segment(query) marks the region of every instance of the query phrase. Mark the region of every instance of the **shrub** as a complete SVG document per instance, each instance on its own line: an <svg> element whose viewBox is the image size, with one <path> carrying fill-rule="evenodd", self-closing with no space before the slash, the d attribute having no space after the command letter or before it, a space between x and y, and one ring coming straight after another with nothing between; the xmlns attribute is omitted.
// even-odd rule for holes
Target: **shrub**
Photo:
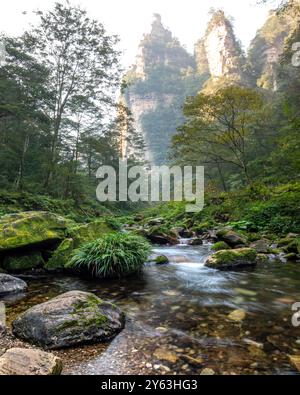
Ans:
<svg viewBox="0 0 300 395"><path fill-rule="evenodd" d="M112 229L117 231L121 231L122 227L122 225L120 221L117 218L113 217L105 217L105 221L107 225L111 227Z"/></svg>
<svg viewBox="0 0 300 395"><path fill-rule="evenodd" d="M106 235L99 239L84 245L73 252L72 257L67 266L73 268L87 272L95 277L104 278L121 277L141 271L144 263L147 259L150 252L150 245L144 238L135 235L123 233L115 233Z"/></svg>

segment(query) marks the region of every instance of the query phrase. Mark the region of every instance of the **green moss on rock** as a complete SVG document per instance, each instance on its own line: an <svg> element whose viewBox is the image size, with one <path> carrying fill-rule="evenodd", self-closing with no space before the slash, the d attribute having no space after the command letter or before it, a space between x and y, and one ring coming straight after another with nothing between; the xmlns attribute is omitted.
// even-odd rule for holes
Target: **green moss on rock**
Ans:
<svg viewBox="0 0 300 395"><path fill-rule="evenodd" d="M60 216L47 212L24 212L21 213L6 215L0 218L0 251L9 251L24 247L29 247L36 246L43 243L53 243L64 238L67 225L67 220Z"/></svg>
<svg viewBox="0 0 300 395"><path fill-rule="evenodd" d="M240 248L242 249L228 250L222 250L217 252L210 257L208 259L205 264L208 268L209 267L222 270L238 268L244 266L254 266L256 263L257 254L256 250L248 248Z"/></svg>
<svg viewBox="0 0 300 395"><path fill-rule="evenodd" d="M99 220L99 221L92 222L88 224L74 226L69 228L68 231L69 236L74 240L74 247L76 248L85 243L88 243L97 239L106 234L114 232L114 230L104 221Z"/></svg>
<svg viewBox="0 0 300 395"><path fill-rule="evenodd" d="M25 255L21 254L12 255L10 256L5 256L3 264L3 268L9 272L15 272L33 269L39 267L43 266L44 262L44 261L40 252L38 251L34 251L36 252L32 252Z"/></svg>
<svg viewBox="0 0 300 395"><path fill-rule="evenodd" d="M216 243L212 246L212 250L215 251L227 250L231 249L228 244L222 241Z"/></svg>
<svg viewBox="0 0 300 395"><path fill-rule="evenodd" d="M46 269L51 270L60 270L66 268L69 261L71 257L73 250L79 247L84 244L91 242L97 239L106 234L111 233L114 231L105 221L96 221L91 223L83 225L78 225L68 228L67 232L71 237L63 240L47 263L46 265Z"/></svg>
<svg viewBox="0 0 300 395"><path fill-rule="evenodd" d="M155 263L159 265L167 264L169 263L169 259L166 256L162 255L160 256L159 256L155 259Z"/></svg>
<svg viewBox="0 0 300 395"><path fill-rule="evenodd" d="M63 240L59 246L55 251L47 263L45 267L45 268L50 270L53 269L57 270L58 269L63 269L69 260L71 255L74 248L74 240L70 238Z"/></svg>

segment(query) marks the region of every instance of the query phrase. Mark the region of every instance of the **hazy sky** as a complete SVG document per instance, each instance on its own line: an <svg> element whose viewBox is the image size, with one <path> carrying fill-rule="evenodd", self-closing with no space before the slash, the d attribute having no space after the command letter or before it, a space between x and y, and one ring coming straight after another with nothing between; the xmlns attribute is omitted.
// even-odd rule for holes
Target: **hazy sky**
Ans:
<svg viewBox="0 0 300 395"><path fill-rule="evenodd" d="M69 0L73 4L79 4L88 10L89 14L103 23L109 33L119 34L121 41L121 47L123 51L123 63L126 68L134 62L139 42L143 34L149 31L153 13L161 13L164 26L167 26L186 48L192 53L194 44L204 33L210 8L221 8L234 18L236 35L242 42L246 49L250 41L254 36L256 31L264 22L272 5L264 6L256 6L256 0L129 0ZM38 9L49 9L56 0L8 0L1 5L0 22L0 32L16 35L22 33L34 19L32 11ZM272 4L276 5L280 1L274 0ZM22 14L27 11L26 15Z"/></svg>

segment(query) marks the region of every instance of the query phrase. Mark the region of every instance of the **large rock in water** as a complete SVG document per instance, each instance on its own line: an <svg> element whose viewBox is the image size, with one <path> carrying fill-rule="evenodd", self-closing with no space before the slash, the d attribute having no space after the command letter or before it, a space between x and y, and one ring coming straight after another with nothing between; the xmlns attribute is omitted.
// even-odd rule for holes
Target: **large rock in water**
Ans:
<svg viewBox="0 0 300 395"><path fill-rule="evenodd" d="M242 236L232 230L228 229L225 228L218 231L217 231L216 235L220 241L223 241L227 243L230 247L234 247L242 245L245 245L247 242L247 240Z"/></svg>
<svg viewBox="0 0 300 395"><path fill-rule="evenodd" d="M22 280L12 276L5 274L0 273L0 296L2 296L10 294L14 294L24 292L27 290L27 284Z"/></svg>
<svg viewBox="0 0 300 395"><path fill-rule="evenodd" d="M62 370L62 363L60 359L54 355L40 350L28 349L16 348L12 348L5 352L0 358L0 375L60 375Z"/></svg>
<svg viewBox="0 0 300 395"><path fill-rule="evenodd" d="M242 249L228 250L222 250L217 252L208 258L205 264L205 266L216 269L222 270L233 269L245 266L252 266L256 265L257 252L253 249L247 248L240 248Z"/></svg>
<svg viewBox="0 0 300 395"><path fill-rule="evenodd" d="M67 221L62 217L52 213L46 212L40 212L28 212L6 215L0 218L0 251L9 251L25 247L30 247L48 243L54 243L64 238L67 225Z"/></svg>
<svg viewBox="0 0 300 395"><path fill-rule="evenodd" d="M14 335L28 342L50 349L57 349L87 343L103 342L112 338L124 327L125 321L125 316L115 305L101 300L93 294L79 291L71 291L55 298L45 303L32 307L13 322L13 331Z"/></svg>

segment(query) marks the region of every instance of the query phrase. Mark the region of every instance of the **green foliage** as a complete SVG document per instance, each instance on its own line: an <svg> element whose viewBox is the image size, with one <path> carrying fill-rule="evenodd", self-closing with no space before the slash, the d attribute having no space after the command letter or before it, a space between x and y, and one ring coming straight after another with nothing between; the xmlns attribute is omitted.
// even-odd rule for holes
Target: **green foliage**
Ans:
<svg viewBox="0 0 300 395"><path fill-rule="evenodd" d="M105 221L108 226L114 230L119 231L123 230L122 229L122 224L119 220L118 218L114 217L105 217Z"/></svg>
<svg viewBox="0 0 300 395"><path fill-rule="evenodd" d="M18 192L0 191L0 216L7 214L25 211L45 211L60 214L69 219L78 222L85 222L94 221L94 217L99 217L111 214L110 210L106 207L94 200L83 200L79 202L72 199L56 199L48 195L42 195L25 192Z"/></svg>
<svg viewBox="0 0 300 395"><path fill-rule="evenodd" d="M150 247L146 240L139 236L123 233L109 234L91 243L83 245L83 246L74 252L72 257L67 267L85 271L93 276L102 278L119 277L126 276L141 271L143 265L147 259L150 251Z"/></svg>

